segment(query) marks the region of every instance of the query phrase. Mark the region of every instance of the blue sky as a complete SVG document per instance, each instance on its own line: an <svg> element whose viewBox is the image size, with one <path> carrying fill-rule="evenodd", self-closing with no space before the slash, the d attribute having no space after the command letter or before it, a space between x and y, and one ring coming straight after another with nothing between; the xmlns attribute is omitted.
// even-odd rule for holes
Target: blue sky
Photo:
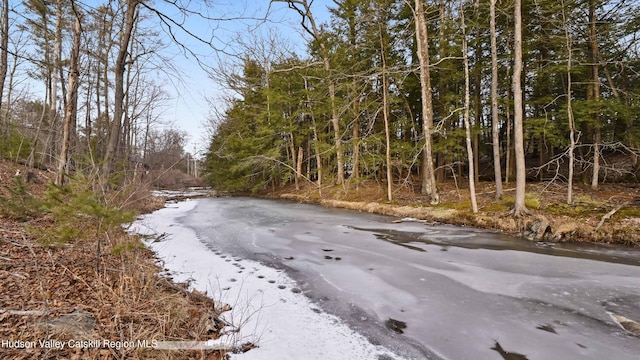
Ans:
<svg viewBox="0 0 640 360"><path fill-rule="evenodd" d="M191 32L204 39L212 39L217 51L184 33L178 34L178 38L193 52L198 54L198 59L202 62L215 67L220 63L232 63L237 61L233 54L240 54L243 50L242 43L249 44L255 40L256 34L266 34L270 29L274 29L278 35L298 51L304 51L306 41L300 25L300 17L294 10L288 9L285 3L273 3L269 9L269 0L260 0L220 1L216 0L210 8L204 8L201 2L190 2L190 6L193 10L208 14L209 18L233 19L230 20L213 21L194 15L184 18L184 24ZM193 55L184 53L178 46L173 44L165 51L172 57L176 67L181 74L178 79L173 79L167 83L166 90L172 98L162 116L164 122L186 131L189 135L189 143L186 150L192 153L200 153L205 150L208 142L205 123L211 111L208 99L217 104L216 99L224 95L224 91L219 84L212 80L200 66ZM315 0L312 4L312 11L319 22L328 21L327 5L333 5L332 0ZM183 17L169 8L163 9L177 21ZM264 17L269 12L267 21L257 20ZM171 43L168 37L164 41Z"/></svg>
<svg viewBox="0 0 640 360"><path fill-rule="evenodd" d="M305 51L307 36L300 25L300 16L296 11L289 9L285 3L277 2L271 4L270 0L172 0L189 8L193 13L187 17L183 16L167 0L156 0L154 5L159 11L178 23L182 23L190 32L203 39L211 39L217 51L183 32L177 31L175 34L179 41L196 54L200 62L215 67L220 63L238 63L237 58L229 54L239 55L243 48L240 44L251 44L257 38L256 34L265 34L271 30L276 32L279 37L301 54ZM155 70L154 81L163 87L171 99L157 109L162 126L178 128L187 132L189 140L185 150L194 154L203 154L208 144L206 121L211 111L209 103L220 104L219 110L224 108L222 101L214 101L224 96L224 90L202 70L195 57L187 53L172 41L166 29L156 15L149 14L144 27L159 31L166 47L162 52L162 56L170 59L178 74L174 73L173 69L154 60L162 69ZM329 20L327 6L335 6L332 0L309 0L312 4L311 8L318 24ZM19 84L27 92L37 96L44 96L43 83L28 79L24 84ZM20 21L24 10L21 1L15 0L13 6ZM221 19L220 21L212 21L194 13L203 14L207 17ZM88 1L83 3L86 8L98 5Z"/></svg>
<svg viewBox="0 0 640 360"><path fill-rule="evenodd" d="M183 32L174 26L176 38L191 51L196 54L199 61L215 68L220 63L239 63L232 54L239 55L243 50L242 44L252 44L258 34L265 34L273 28L280 38L286 41L300 53L305 51L306 39L300 24L299 13L287 8L286 3L276 2L270 5L270 0L171 0L179 4L187 6L193 13L185 17L169 1L157 0L152 5L160 12L178 23L183 23L187 30L202 39L212 40L215 50ZM208 144L206 122L211 110L209 102L224 95L224 90L202 70L195 56L174 43L162 22L157 16L146 11L148 17L143 26L146 30L155 30L159 32L166 47L160 52L163 57L171 59L171 66L166 65L156 59L151 59L157 66L153 81L167 92L171 99L154 111L159 115L162 126L178 128L187 132L189 139L186 151L201 155ZM327 5L334 6L332 0L309 0L312 4L312 10L317 22L321 23L329 20ZM44 88L41 82L30 80L21 85L27 93L44 97ZM25 13L21 2L16 0L13 6L18 17ZM85 2L86 7L98 6L95 2ZM204 18L195 14L204 14Z"/></svg>

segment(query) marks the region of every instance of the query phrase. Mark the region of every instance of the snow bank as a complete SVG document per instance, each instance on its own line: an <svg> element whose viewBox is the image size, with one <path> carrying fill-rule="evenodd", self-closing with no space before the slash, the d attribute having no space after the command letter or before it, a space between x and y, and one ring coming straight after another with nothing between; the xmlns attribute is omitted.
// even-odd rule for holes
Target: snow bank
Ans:
<svg viewBox="0 0 640 360"><path fill-rule="evenodd" d="M233 309L223 315L224 319L240 329L226 328L230 331L221 340L227 344L234 346L250 342L259 346L245 353L232 355L233 359L261 360L266 359L324 359L400 359L388 349L370 343L365 337L352 330L338 318L321 311L297 289L295 282L284 273L256 262L234 257L200 241L193 230L180 224L180 218L187 216L197 206L197 199L168 205L168 207L144 216L132 224L130 231L145 235L162 235L156 243L151 236L146 243L158 256L174 281L190 283L191 287L205 293L215 300L232 305Z"/></svg>

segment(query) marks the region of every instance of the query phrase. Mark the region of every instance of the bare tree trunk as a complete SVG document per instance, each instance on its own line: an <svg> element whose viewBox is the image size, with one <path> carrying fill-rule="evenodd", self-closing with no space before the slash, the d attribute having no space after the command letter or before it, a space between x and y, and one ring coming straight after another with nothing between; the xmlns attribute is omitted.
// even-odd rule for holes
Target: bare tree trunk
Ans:
<svg viewBox="0 0 640 360"><path fill-rule="evenodd" d="M569 153L569 163L567 183L567 204L571 205L573 201L573 184L575 155L575 124L572 107L572 50L573 52L572 41L565 11L565 4L564 0L562 2L562 8L563 24L565 32L565 38L567 53L567 112L569 127L570 146L568 151Z"/></svg>
<svg viewBox="0 0 640 360"><path fill-rule="evenodd" d="M37 148L39 145L39 141L40 135L46 114L46 106L42 105L42 112L39 120L36 129L30 153L27 159L27 166L31 168L35 167L35 159Z"/></svg>
<svg viewBox="0 0 640 360"><path fill-rule="evenodd" d="M46 105L52 96L51 93L51 67L48 67L44 70L46 74L45 84L46 82L45 93L45 97L41 116L36 131L30 154L27 160L27 165L30 167L34 167L36 161L35 159L38 145L40 141L39 137L45 122L47 111L48 109ZM43 23L44 41L44 61L47 65L51 63L50 48L48 39L50 36L48 29L48 24L47 17L43 15L42 19ZM47 137L43 147L45 152L48 149L49 137ZM49 119L51 123L54 119ZM50 130L48 134L52 134ZM44 156L44 153L41 158L41 160Z"/></svg>
<svg viewBox="0 0 640 360"><path fill-rule="evenodd" d="M10 118L11 111L12 107L12 98L14 86L14 81L16 78L16 74L19 67L19 63L16 56L9 70L8 68L9 78L8 83L6 87L6 91L2 91L4 95L6 92L6 101L3 101L4 110L2 108L2 115L4 119L8 130L11 125Z"/></svg>
<svg viewBox="0 0 640 360"><path fill-rule="evenodd" d="M315 114L311 113L313 133L314 135L314 149L316 157L317 175L318 176L317 180L318 194L321 199L322 197L322 188L323 184L322 181L323 173L322 160L318 144L318 136L316 123L315 118Z"/></svg>
<svg viewBox="0 0 640 360"><path fill-rule="evenodd" d="M91 148L92 121L92 116L91 112L92 106L92 101L93 83L90 81L88 81L86 94L85 95L85 105L84 105L86 109L85 114L85 123L83 131L84 133L86 150L85 148L86 153L91 154L92 149ZM92 63L90 60L87 65L87 69L92 69Z"/></svg>
<svg viewBox="0 0 640 360"><path fill-rule="evenodd" d="M380 48L380 52L382 67L382 72L381 74L382 80L383 116L385 132L385 143L386 147L385 152L386 169L387 189L387 200L392 202L392 186L393 182L391 160L390 128L389 125L389 112L388 85L387 70L385 48L384 38L382 32L381 26L379 23Z"/></svg>
<svg viewBox="0 0 640 360"><path fill-rule="evenodd" d="M52 97L51 92L51 71L49 67L46 71L47 80L46 78L45 96L41 116L38 123L31 148L31 150L27 160L27 166L34 168L36 161L36 154L40 141L40 135L45 124L45 120L47 116L47 110L51 109L46 106L47 102ZM47 41L44 46L45 50L44 57L46 63L51 62L49 45ZM47 149L52 131L49 131L43 146L43 151L40 158L42 160ZM44 26L44 31L48 36L46 16L43 18ZM49 119L51 123L56 119Z"/></svg>
<svg viewBox="0 0 640 360"><path fill-rule="evenodd" d="M296 179L296 183L298 183L300 178L302 177L302 167L304 156L304 150L302 146L298 146L298 153L296 165L296 175L295 173Z"/></svg>
<svg viewBox="0 0 640 360"><path fill-rule="evenodd" d="M106 9L100 13L100 21L98 33L97 51L99 55L97 60L96 81L96 119L94 127L96 131L96 149L98 158L103 158L106 151L106 145L105 141L108 140L109 132L110 107L109 92L109 86L110 82L109 78L110 68L109 61L112 47L111 34L114 33L114 21L109 18L110 14Z"/></svg>
<svg viewBox="0 0 640 360"><path fill-rule="evenodd" d="M593 101L599 104L600 98L600 91L599 68L598 59L599 47L597 37L597 30L596 26L597 21L595 12L596 10L596 0L589 0L589 58L591 69L591 96ZM594 122L593 126L594 128L593 169L591 183L591 188L595 190L598 188L599 182L600 160L601 122L599 111L597 111L593 116Z"/></svg>
<svg viewBox="0 0 640 360"><path fill-rule="evenodd" d="M62 34L62 23L63 19L62 8L62 0L56 0L56 22L54 39L52 65L53 69L51 78L50 103L49 113L50 113L49 119L52 125L55 123L54 119L56 119L58 115L57 106L58 83L59 79L58 72L60 68Z"/></svg>
<svg viewBox="0 0 640 360"><path fill-rule="evenodd" d="M471 140L470 111L470 80L469 69L468 48L466 36L466 28L464 14L463 4L461 1L460 6L460 11L462 34L462 47L464 67L465 81L464 114L464 120L466 136L466 144L468 159L468 171L469 183L470 199L473 213L477 213L478 209L475 186L475 169L474 152Z"/></svg>
<svg viewBox="0 0 640 360"><path fill-rule="evenodd" d="M439 23L442 24L438 29L438 59L443 59L449 56L447 52L450 46L449 39L447 36L445 25L447 21L448 10L447 6L449 2L448 0L439 0L437 2ZM442 72L438 82L435 86L438 90L440 102L440 110L443 114L447 112L447 99L450 95L451 90L448 87L449 77L447 76L448 72ZM448 159L447 155L443 153L435 154L434 163L435 178L438 183L446 181L448 173L445 166L440 166L447 163ZM450 122L446 125L451 128L455 126Z"/></svg>
<svg viewBox="0 0 640 360"><path fill-rule="evenodd" d="M526 180L526 174L524 150L523 127L524 118L522 85L521 81L523 61L522 50L522 19L521 0L515 0L514 9L514 48L515 52L514 57L513 89L514 95L514 138L516 169L516 188L515 201L512 213L515 217L519 217L528 214L529 212L525 204Z"/></svg>
<svg viewBox="0 0 640 360"><path fill-rule="evenodd" d="M492 137L493 157L494 173L496 192L496 200L501 199L503 190L502 180L501 165L499 127L498 100L498 71L496 25L496 0L490 0L490 15L491 49L491 69L492 73L491 80L491 101L492 123Z"/></svg>
<svg viewBox="0 0 640 360"><path fill-rule="evenodd" d="M6 79L8 71L8 51L9 29L9 5L8 0L2 0L2 15L0 33L1 31L0 38L0 112L3 105L9 106L9 104L5 104L3 103L4 97L4 91ZM8 118L4 116L0 121L0 136L5 137L5 139L9 132Z"/></svg>
<svg viewBox="0 0 640 360"><path fill-rule="evenodd" d="M299 167L297 163L297 159L295 145L293 132L292 131L289 135L290 146L289 147L291 154L291 160L292 164L290 168L295 169L294 179L295 187L296 190L300 190L299 184L299 180L300 176L299 171L297 170Z"/></svg>
<svg viewBox="0 0 640 360"><path fill-rule="evenodd" d="M472 129L473 129L472 138L473 152L478 155L479 153L480 144L482 140L481 129L483 126L483 108L481 91L482 87L481 71L476 71L474 78L474 103L475 120ZM476 66L480 66L483 56L482 54L484 45L478 43L475 48L474 54ZM475 156L473 159L474 173L474 179L476 183L479 183L479 175L480 171L479 156ZM481 37L479 27L476 30L476 35L479 39Z"/></svg>
<svg viewBox="0 0 640 360"><path fill-rule="evenodd" d="M431 204L439 204L439 196L437 192L433 162L432 147L431 130L433 122L433 111L429 53L428 44L428 35L424 10L422 0L415 0L415 4L414 15L416 31L417 50L420 66L420 72L422 107L423 116L422 127L425 144L423 150L422 183L422 194L429 196Z"/></svg>
<svg viewBox="0 0 640 360"><path fill-rule="evenodd" d="M355 76L352 81L353 101L353 124L352 139L353 143L352 148L353 155L352 157L353 167L351 177L357 179L360 175L360 163L359 165L360 157L360 134L359 130L360 125L359 118L359 103L357 98L358 96L357 81Z"/></svg>
<svg viewBox="0 0 640 360"><path fill-rule="evenodd" d="M109 86L110 83L109 78L110 69L109 60L112 47L111 42L109 37L113 28L112 22L107 20L106 15L105 16L105 27L109 26L109 28L103 29L104 44L105 48L102 60L103 61L102 66L102 96L97 92L98 104L101 96L104 100L101 109L103 109L102 116L97 117L100 124L97 126L103 134L100 134L98 139L100 146L101 157L104 158L109 137L109 124L111 113L110 109ZM100 92L101 89L98 87L97 91ZM99 111L97 115L101 115Z"/></svg>
<svg viewBox="0 0 640 360"><path fill-rule="evenodd" d="M80 15L76 13L74 28L74 40L71 52L69 76L69 86L68 99L66 105L65 118L63 126L63 137L55 183L60 186L64 185L65 171L69 150L70 134L72 127L72 123L76 122L79 80L79 58L81 31Z"/></svg>
<svg viewBox="0 0 640 360"><path fill-rule="evenodd" d="M109 130L107 145L104 157L102 171L102 175L105 185L108 178L111 174L114 160L117 150L122 128L122 118L124 115L124 77L127 64L128 52L129 43L132 37L133 28L137 18L137 8L139 4L138 0L128 0L127 5L123 32L121 34L118 54L115 65L115 81L114 85L115 89L114 100L114 116Z"/></svg>
<svg viewBox="0 0 640 360"><path fill-rule="evenodd" d="M331 115L332 113L331 121L334 132L334 139L336 151L337 175L336 184L344 184L344 164L341 138L338 113L337 110L335 90L335 83L330 72L329 58L327 56L324 61L325 67L329 77L329 95L331 107ZM325 48L324 44L322 44L321 48Z"/></svg>
<svg viewBox="0 0 640 360"><path fill-rule="evenodd" d="M49 79L49 129L44 146L44 152L48 159L47 163L52 166L54 159L54 154L56 153L58 145L58 127L59 113L57 107L58 84L62 78L61 74L62 68L60 65L62 46L61 48L63 19L62 0L57 0L56 5L56 19L52 59L52 64L50 64ZM62 86L62 97L66 95L64 91L64 86Z"/></svg>
<svg viewBox="0 0 640 360"><path fill-rule="evenodd" d="M513 163L513 147L512 136L513 132L512 129L511 108L507 100L506 112L506 141L505 148L506 146L505 167L505 183L507 184L510 182L512 169L515 167ZM512 93L512 89L509 85L507 88L507 94L506 99L508 100L511 99Z"/></svg>
<svg viewBox="0 0 640 360"><path fill-rule="evenodd" d="M351 178L356 179L360 177L360 112L359 93L358 86L359 82L354 76L351 83L351 101L353 102L352 109L353 116L352 143L352 169ZM354 17L349 19L349 42L351 47L355 52L358 46L357 39L356 19ZM356 181L356 187L360 186Z"/></svg>
<svg viewBox="0 0 640 360"><path fill-rule="evenodd" d="M134 109L130 110L130 105L132 105L131 97L138 92L139 81L135 81L135 86L132 80L132 66L128 66L126 72L124 86L127 90L124 97L123 104L123 114L122 121L123 119L122 129L120 151L126 158L129 158L131 154L131 132L132 124L131 113L135 113L135 102L133 103ZM134 42L130 41L128 54L134 54ZM133 35L137 30L137 24L136 24L132 33Z"/></svg>
<svg viewBox="0 0 640 360"><path fill-rule="evenodd" d="M317 129L315 118L313 111L312 110L310 114L314 140L313 138L314 150L316 159L317 173L318 178L317 179L318 194L321 199L322 197L322 161L318 143L319 139ZM308 92L309 88L307 78L304 78L305 91L307 91L307 108L311 110L311 102L309 98Z"/></svg>

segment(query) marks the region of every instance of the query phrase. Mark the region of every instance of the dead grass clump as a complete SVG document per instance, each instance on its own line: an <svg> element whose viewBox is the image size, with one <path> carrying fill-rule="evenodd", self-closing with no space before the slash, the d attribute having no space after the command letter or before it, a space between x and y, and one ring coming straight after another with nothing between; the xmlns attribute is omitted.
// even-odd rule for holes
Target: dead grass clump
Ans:
<svg viewBox="0 0 640 360"><path fill-rule="evenodd" d="M45 247L27 239L3 240L0 253L7 263L0 271L2 290L0 294L0 338L37 342L47 340L67 341L94 340L136 344L117 348L98 346L79 348L49 349L38 346L32 349L3 349L3 355L12 358L80 358L84 359L113 358L149 359L163 358L180 359L205 358L217 359L225 357L223 353L210 351L161 351L139 346L138 342L214 339L217 335L212 326L213 301L208 303L201 298L188 296L188 291L178 291L161 283L165 280L158 277L159 268L154 264L153 254L143 246L121 247L127 243L133 244L136 240L125 234L120 234L101 245L99 250L96 242L87 241L55 247ZM90 325L83 328L71 327L60 327L61 319L82 311Z"/></svg>
<svg viewBox="0 0 640 360"><path fill-rule="evenodd" d="M164 206L165 199L157 196L152 195L153 186L148 177L148 181L140 181L138 177L129 182L119 188L106 194L105 198L105 202L110 205L127 211L134 211L138 213L148 213L160 209Z"/></svg>
<svg viewBox="0 0 640 360"><path fill-rule="evenodd" d="M489 229L500 230L509 232L513 232L518 231L516 223L513 218L505 216L489 216L481 214L474 217L475 221L473 225L477 227Z"/></svg>

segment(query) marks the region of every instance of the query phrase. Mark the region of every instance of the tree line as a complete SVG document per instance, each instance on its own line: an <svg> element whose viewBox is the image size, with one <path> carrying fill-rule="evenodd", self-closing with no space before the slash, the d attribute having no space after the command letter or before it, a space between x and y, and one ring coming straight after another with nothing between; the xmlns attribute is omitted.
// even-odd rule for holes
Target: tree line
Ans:
<svg viewBox="0 0 640 360"><path fill-rule="evenodd" d="M134 0L91 2L72 0L27 0L20 2L1 0L0 6L0 156L33 167L47 168L56 174L55 183L62 185L67 176L81 171L95 179L105 188L122 181L123 177L137 172L142 165L146 169L192 168L190 154L185 152L188 134L161 120L170 99L164 80L177 75L170 59L162 55L171 42L166 40L166 32L177 31L180 23L164 14L169 11L184 15L190 10L172 2L154 2Z"/></svg>
<svg viewBox="0 0 640 360"><path fill-rule="evenodd" d="M556 181L568 184L567 202L572 203L572 184L579 182L597 188L602 181L637 181L640 154L638 33L640 24L638 1L606 0L510 0L433 0L335 0L329 8L330 20L320 24L314 14L313 0L272 1L284 4L298 19L308 45L304 54L287 51L285 46L255 46L247 51L239 71L221 71L227 87L236 92L213 122L215 130L206 159L209 182L224 190L253 191L305 181L314 183L320 193L324 186L373 178L386 185L388 200L392 200L394 189L408 187L425 194L431 203L438 203L438 182L465 177L472 191L472 205L476 211L474 185L483 178L495 182L497 198L503 195L503 183L516 182L515 216L525 214L524 193L526 181Z"/></svg>

